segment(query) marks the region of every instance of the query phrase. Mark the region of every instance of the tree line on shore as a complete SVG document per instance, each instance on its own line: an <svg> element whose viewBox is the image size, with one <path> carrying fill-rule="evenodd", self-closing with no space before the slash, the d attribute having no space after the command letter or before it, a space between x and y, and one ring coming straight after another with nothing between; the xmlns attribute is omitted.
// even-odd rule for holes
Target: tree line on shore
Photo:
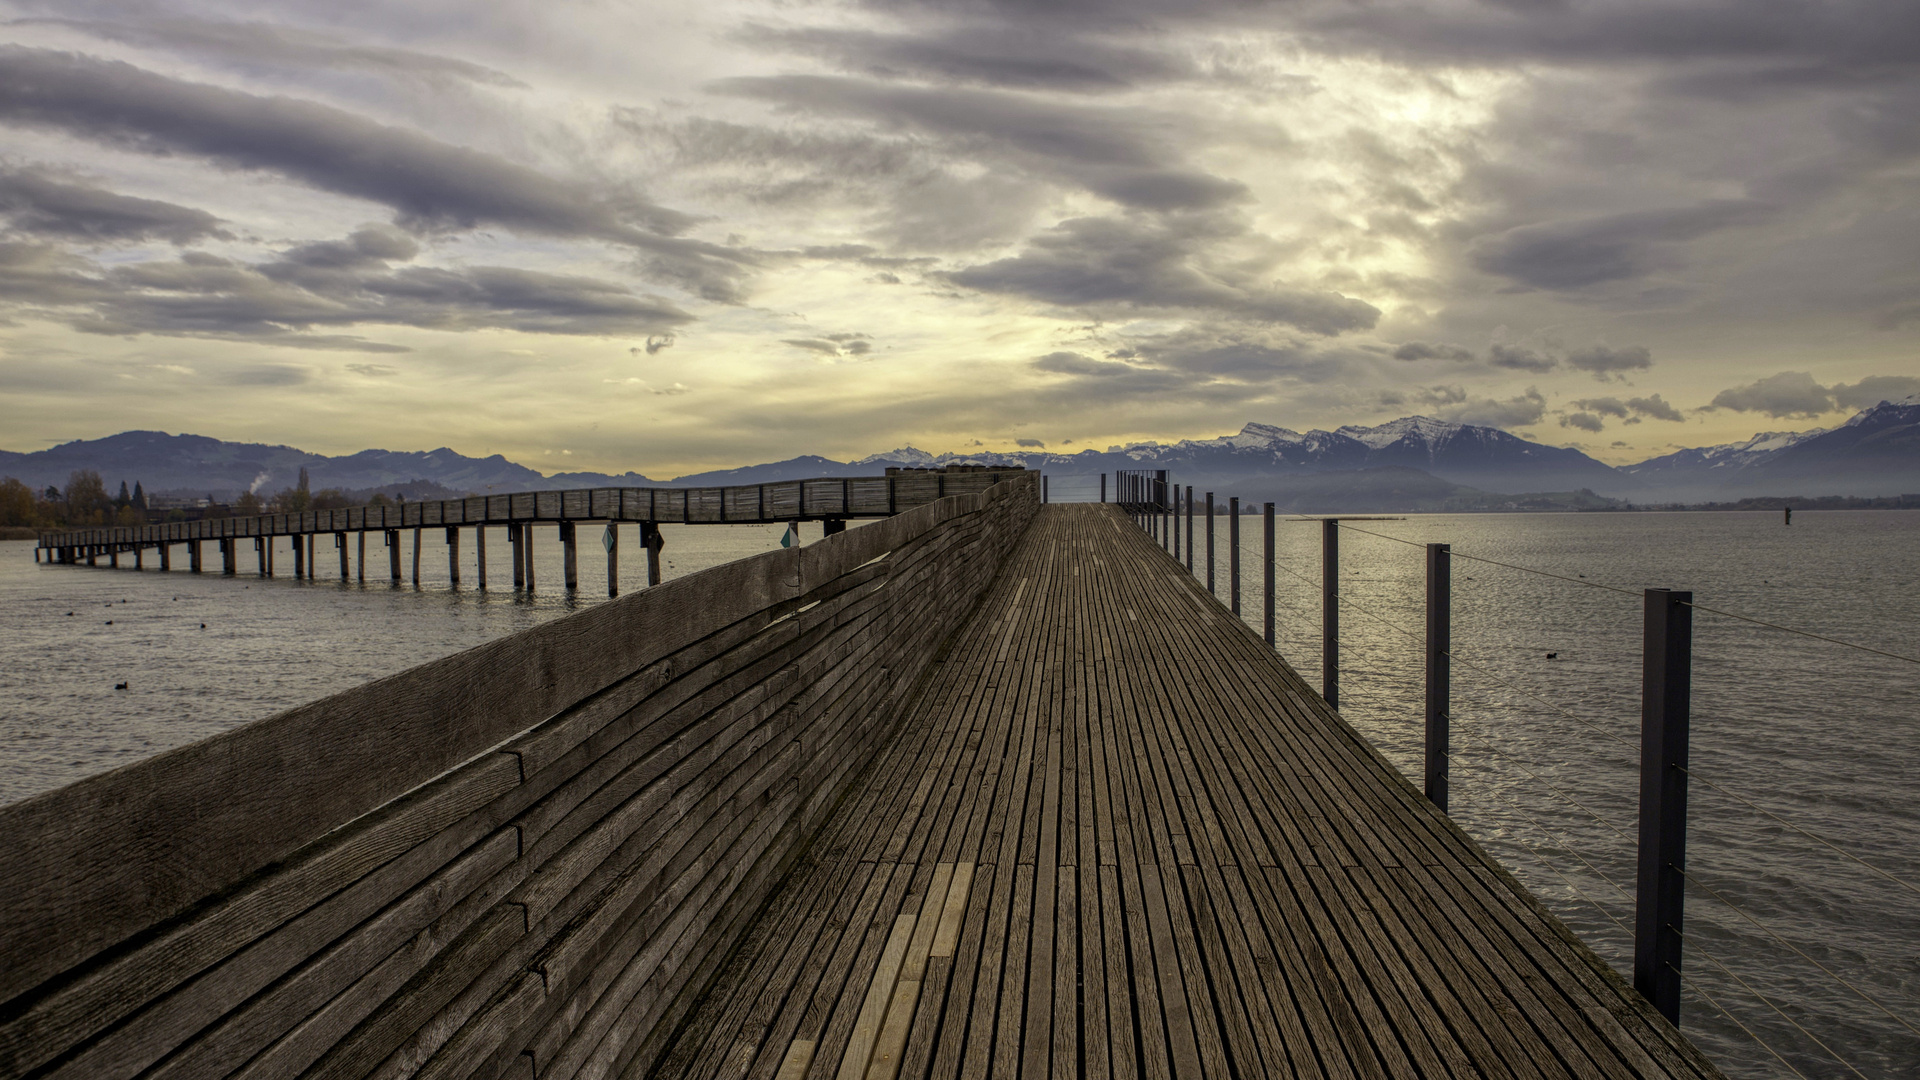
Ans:
<svg viewBox="0 0 1920 1080"><path fill-rule="evenodd" d="M242 492L229 503L217 502L212 494L190 506L156 506L137 480L131 488L122 480L117 495L110 495L98 471L87 469L71 472L65 490L53 486L37 491L13 476L0 479L0 527L75 528L102 526L137 526L162 521L340 509L360 505L380 505L395 501L379 491L368 496L333 487L312 491L307 469L300 468L296 484L264 498L252 491Z"/></svg>

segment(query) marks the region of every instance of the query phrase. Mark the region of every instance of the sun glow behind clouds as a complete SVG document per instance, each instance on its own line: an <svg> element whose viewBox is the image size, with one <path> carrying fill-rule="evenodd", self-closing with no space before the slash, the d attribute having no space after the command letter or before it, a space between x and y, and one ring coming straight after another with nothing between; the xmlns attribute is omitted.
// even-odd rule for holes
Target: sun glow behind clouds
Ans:
<svg viewBox="0 0 1920 1080"><path fill-rule="evenodd" d="M424 445L479 437L507 453L566 443L590 466L672 472L798 450L856 456L896 444L1008 446L1052 424L1099 444L1232 431L1249 417L1305 428L1455 409L1626 461L1665 445L1740 437L1755 418L1732 408L1698 411L1727 389L1793 370L1835 387L1910 368L1920 291L1895 254L1920 244L1920 215L1884 179L1912 173L1912 149L1876 135L1873 118L1909 115L1898 87L1866 77L1846 87L1783 88L1738 61L1740 35L1650 53L1579 3L1497 17L1448 5L1217 10L1139 0L1125 20L1094 10L1074 25L1016 7L810 8L760 4L473 10L397 20L283 1L274 8L115 11L96 21L18 23L0 64L0 117L12 155L0 165L9 324L0 328L8 429L23 447L125 427L187 427L346 451L417 430ZM1786 40L1810 64L1846 61L1860 45L1813 22ZM1671 405L1656 418L1590 412L1577 402L1658 396ZM1597 350L1649 359L1619 372L1581 366ZM1805 123L1844 106L1856 128ZM1858 25L1875 26L1876 4L1848 0Z"/></svg>

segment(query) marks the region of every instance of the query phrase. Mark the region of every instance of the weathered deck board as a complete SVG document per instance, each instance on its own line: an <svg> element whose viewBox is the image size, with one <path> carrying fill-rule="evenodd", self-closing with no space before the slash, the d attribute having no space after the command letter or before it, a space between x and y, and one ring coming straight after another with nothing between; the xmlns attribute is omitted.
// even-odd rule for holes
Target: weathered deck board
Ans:
<svg viewBox="0 0 1920 1080"><path fill-rule="evenodd" d="M909 702L901 733L854 788L686 1024L655 1076L787 1078L812 1053L808 1077L841 1076L863 1003L871 1013L903 924L940 908L939 889L971 875L952 949L908 962L920 981L909 1027L886 1034L868 1078L985 1077L1586 1077L1718 1076L1718 1072L1345 724L1289 669L1111 506L1046 506L983 601Z"/></svg>

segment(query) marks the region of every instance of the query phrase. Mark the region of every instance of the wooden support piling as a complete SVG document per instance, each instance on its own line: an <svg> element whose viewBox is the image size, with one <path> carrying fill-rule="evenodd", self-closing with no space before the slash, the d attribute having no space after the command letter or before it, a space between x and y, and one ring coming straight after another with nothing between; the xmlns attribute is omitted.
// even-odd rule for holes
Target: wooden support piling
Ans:
<svg viewBox="0 0 1920 1080"><path fill-rule="evenodd" d="M358 581L364 582L366 577L366 543L367 531L363 528L358 533L358 549L356 573Z"/></svg>
<svg viewBox="0 0 1920 1080"><path fill-rule="evenodd" d="M612 598L618 596L618 535L617 522L609 521L606 526L603 542L607 558L607 597Z"/></svg>
<svg viewBox="0 0 1920 1080"><path fill-rule="evenodd" d="M317 533L309 533L305 539L307 573L308 579L317 579L318 567L317 569L316 551Z"/></svg>
<svg viewBox="0 0 1920 1080"><path fill-rule="evenodd" d="M343 532L335 532L334 537L339 562L340 580L345 583L350 577L349 554L347 542L347 534Z"/></svg>
<svg viewBox="0 0 1920 1080"><path fill-rule="evenodd" d="M660 584L662 580L661 551L664 545L664 538L657 524L645 521L642 525L642 543L647 552L648 586Z"/></svg>
<svg viewBox="0 0 1920 1080"><path fill-rule="evenodd" d="M525 587L525 574L523 554L525 543L522 524L508 524L507 529L509 543L513 585L516 590Z"/></svg>
<svg viewBox="0 0 1920 1080"><path fill-rule="evenodd" d="M477 583L480 590L485 591L488 585L486 539L486 528L483 524L474 526L477 569Z"/></svg>
<svg viewBox="0 0 1920 1080"><path fill-rule="evenodd" d="M560 539L563 547L563 582L565 590L569 592L577 591L578 586L576 528L574 522L564 521L559 524Z"/></svg>
<svg viewBox="0 0 1920 1080"><path fill-rule="evenodd" d="M1451 638L1450 600L1450 545L1430 542L1426 547L1427 588L1425 658L1425 710L1424 783L1425 795L1443 812L1448 809L1448 793L1450 741L1450 660Z"/></svg>
<svg viewBox="0 0 1920 1080"><path fill-rule="evenodd" d="M521 555L524 565L526 591L532 593L536 587L534 529L531 522L521 525L522 534Z"/></svg>
<svg viewBox="0 0 1920 1080"><path fill-rule="evenodd" d="M413 586L418 588L420 583L421 548L422 529L416 526L413 530L412 543L412 556L411 577Z"/></svg>
<svg viewBox="0 0 1920 1080"><path fill-rule="evenodd" d="M306 538L295 535L292 539L292 553L294 565L294 576L296 580L301 580L307 577L307 561L305 557L306 545Z"/></svg>
<svg viewBox="0 0 1920 1080"><path fill-rule="evenodd" d="M1338 634L1339 622L1338 593L1338 519L1322 519L1322 609L1323 697L1329 705L1337 709L1339 660Z"/></svg>
<svg viewBox="0 0 1920 1080"><path fill-rule="evenodd" d="M1661 1014L1678 1026L1680 1005L1689 747L1692 609L1691 593L1649 588L1644 595L1642 730L1634 985Z"/></svg>
<svg viewBox="0 0 1920 1080"><path fill-rule="evenodd" d="M160 560L160 570L163 572L169 572L171 568L170 550L171 544L162 542L158 547Z"/></svg>
<svg viewBox="0 0 1920 1080"><path fill-rule="evenodd" d="M458 526L447 526L445 532L446 544L448 551L449 585L457 588L460 582L460 535Z"/></svg>

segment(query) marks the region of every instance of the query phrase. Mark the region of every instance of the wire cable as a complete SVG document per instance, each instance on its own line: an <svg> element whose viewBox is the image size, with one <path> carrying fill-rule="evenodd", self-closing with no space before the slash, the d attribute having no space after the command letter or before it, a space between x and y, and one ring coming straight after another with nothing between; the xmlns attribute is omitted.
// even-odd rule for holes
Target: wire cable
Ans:
<svg viewBox="0 0 1920 1080"><path fill-rule="evenodd" d="M1741 977L1729 969L1698 943L1689 941L1685 947L1691 953L1696 953L1711 963L1719 970L1771 1009L1801 1034L1819 1046L1835 1061L1863 1080L1869 1080L1861 1072L1785 1012L1769 998L1755 989ZM1669 963L1669 968L1679 974ZM1669 923L1667 929L1673 929Z"/></svg>
<svg viewBox="0 0 1920 1080"><path fill-rule="evenodd" d="M1691 780L1696 779L1715 791L1739 802L1788 829L1805 837L1825 847L1881 877L1919 896L1920 888L1862 859L1824 839L1794 824L1703 776L1683 767L1676 766Z"/></svg>
<svg viewBox="0 0 1920 1080"><path fill-rule="evenodd" d="M1690 601L1688 607L1763 627L1910 663L1920 664L1920 658L1892 652L1723 610ZM1629 595L1640 596L1642 592L1509 563L1450 549L1452 556L1533 574L1593 588ZM1424 544L1340 523L1339 528L1423 549Z"/></svg>
<svg viewBox="0 0 1920 1080"><path fill-rule="evenodd" d="M1749 1028L1702 988L1697 981L1688 981L1683 984L1689 990L1698 995L1725 1018L1731 1022L1796 1076L1806 1080L1805 1074L1801 1072L1767 1042Z"/></svg>
<svg viewBox="0 0 1920 1080"><path fill-rule="evenodd" d="M1698 610L1783 632L1838 645L1881 656L1920 665L1920 659L1875 648L1738 614L1692 602L1687 605Z"/></svg>
<svg viewBox="0 0 1920 1080"><path fill-rule="evenodd" d="M1916 1035L1920 1035L1920 1030L1876 999L1793 944L1692 873L1681 868L1680 873L1687 882L1702 889L1754 926L1885 1014L1895 1022Z"/></svg>

